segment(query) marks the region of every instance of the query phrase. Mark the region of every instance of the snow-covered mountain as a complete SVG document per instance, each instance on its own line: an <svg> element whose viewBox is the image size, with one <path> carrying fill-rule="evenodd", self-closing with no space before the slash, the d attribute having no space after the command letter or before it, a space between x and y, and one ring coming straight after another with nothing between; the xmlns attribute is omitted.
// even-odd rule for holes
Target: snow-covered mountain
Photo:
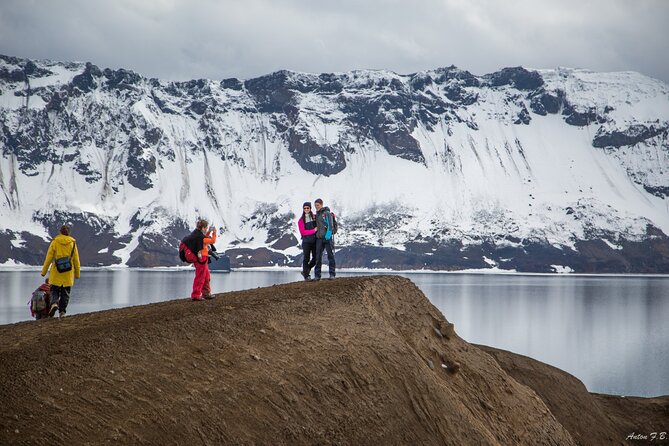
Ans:
<svg viewBox="0 0 669 446"><path fill-rule="evenodd" d="M177 265L177 244L200 215L225 229L217 245L230 256L233 266L286 265L301 262L296 222L302 203L320 197L339 217L338 258L339 266L417 269L501 268L529 271L630 272L669 272L669 90L666 84L633 72L599 73L576 69L528 70L517 66L479 77L453 66L407 75L371 70L319 75L281 71L250 80L166 82L123 70L101 69L92 64L36 61L0 55L0 263L40 264L48 241L63 221L72 223L85 265Z"/></svg>

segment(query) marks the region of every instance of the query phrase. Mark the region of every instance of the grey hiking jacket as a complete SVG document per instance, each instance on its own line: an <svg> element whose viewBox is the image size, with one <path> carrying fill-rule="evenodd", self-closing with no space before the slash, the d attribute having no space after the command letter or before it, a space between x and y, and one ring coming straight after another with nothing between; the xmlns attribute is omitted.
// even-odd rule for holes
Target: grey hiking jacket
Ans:
<svg viewBox="0 0 669 446"><path fill-rule="evenodd" d="M317 228L316 237L320 239L324 239L327 229L326 223L326 219L332 229L332 220L331 213L329 207L323 207L316 213L316 218Z"/></svg>

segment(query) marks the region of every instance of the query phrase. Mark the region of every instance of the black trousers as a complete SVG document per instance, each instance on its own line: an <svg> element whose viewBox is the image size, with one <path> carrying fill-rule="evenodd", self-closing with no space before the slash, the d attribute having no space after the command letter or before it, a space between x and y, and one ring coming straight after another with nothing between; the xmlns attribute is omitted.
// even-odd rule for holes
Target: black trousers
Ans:
<svg viewBox="0 0 669 446"><path fill-rule="evenodd" d="M321 275L322 259L323 250L327 251L328 258L329 272L329 276L335 276L335 266L336 268L334 253L334 239L328 240L317 238L316 243L316 259L315 268L314 272L315 278L320 279Z"/></svg>
<svg viewBox="0 0 669 446"><path fill-rule="evenodd" d="M65 312L69 302L70 296L71 287L67 287L61 286L51 285L50 289L51 293L51 305L58 304L58 308L60 313L64 313Z"/></svg>
<svg viewBox="0 0 669 446"><path fill-rule="evenodd" d="M308 242L303 240L302 245L303 253L302 272L303 276L309 276L311 269L316 265L316 242Z"/></svg>

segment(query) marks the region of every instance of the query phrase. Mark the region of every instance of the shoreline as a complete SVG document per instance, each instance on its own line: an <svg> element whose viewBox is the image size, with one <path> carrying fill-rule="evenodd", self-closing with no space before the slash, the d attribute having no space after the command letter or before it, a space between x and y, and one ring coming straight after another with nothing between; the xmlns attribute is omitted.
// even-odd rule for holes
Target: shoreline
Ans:
<svg viewBox="0 0 669 446"><path fill-rule="evenodd" d="M436 270L414 269L396 270L384 268L373 269L365 268L337 268L337 272L350 274L351 273L377 274L381 275L390 274L438 274L461 275L492 275L515 276L560 277L583 277L606 278L669 278L669 274L655 273L582 273L563 272L547 273L519 272L514 270L486 269L451 270ZM180 266L132 267L115 265L94 267L88 266L82 266L81 271L139 271L146 272L193 271L192 266ZM266 267L254 267L232 268L230 272L294 272L299 273L301 267L281 266L270 266ZM41 266L29 265L11 265L1 264L0 272L41 271ZM214 273L229 273L220 271L210 271Z"/></svg>

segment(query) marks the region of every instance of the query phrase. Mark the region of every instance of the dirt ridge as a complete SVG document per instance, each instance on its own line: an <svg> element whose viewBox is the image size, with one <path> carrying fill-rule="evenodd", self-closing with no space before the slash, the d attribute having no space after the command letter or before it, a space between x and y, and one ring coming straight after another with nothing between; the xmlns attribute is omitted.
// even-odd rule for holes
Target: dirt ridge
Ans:
<svg viewBox="0 0 669 446"><path fill-rule="evenodd" d="M299 282L217 295L213 301L191 302L185 299L74 316L63 319L0 326L0 399L4 407L0 417L0 444L287 444L437 444L532 445L625 444L618 430L589 439L567 411L560 411L550 391L552 374L539 386L543 364L514 354L474 346L459 338L451 325L410 280L396 276L370 276L309 283ZM594 396L593 419L635 425L636 419L624 419L626 411ZM650 405L641 398L635 416L662 416L668 401L655 398ZM521 374L526 360L536 369L525 380ZM572 393L580 398L591 394L574 384ZM59 341L46 349L48 339Z"/></svg>

